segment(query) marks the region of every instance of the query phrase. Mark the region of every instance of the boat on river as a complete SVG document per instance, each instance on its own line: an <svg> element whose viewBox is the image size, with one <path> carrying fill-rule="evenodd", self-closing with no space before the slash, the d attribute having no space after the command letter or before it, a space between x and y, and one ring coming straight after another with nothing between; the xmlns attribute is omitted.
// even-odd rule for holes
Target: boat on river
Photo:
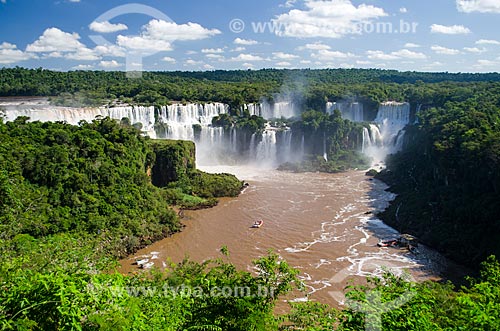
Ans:
<svg viewBox="0 0 500 331"><path fill-rule="evenodd" d="M149 259L145 258L141 259L136 260L136 264L140 267L141 267L145 264L149 262Z"/></svg>
<svg viewBox="0 0 500 331"><path fill-rule="evenodd" d="M262 226L264 222L263 220L257 220L257 222L256 220L252 226L252 228L258 228L262 227Z"/></svg>
<svg viewBox="0 0 500 331"><path fill-rule="evenodd" d="M153 267L154 266L154 262L149 262L147 263L146 263L142 265L141 266L142 269L149 269Z"/></svg>
<svg viewBox="0 0 500 331"><path fill-rule="evenodd" d="M377 246L382 247L394 247L398 245L398 240L396 239L392 239L388 240L380 241L377 245Z"/></svg>

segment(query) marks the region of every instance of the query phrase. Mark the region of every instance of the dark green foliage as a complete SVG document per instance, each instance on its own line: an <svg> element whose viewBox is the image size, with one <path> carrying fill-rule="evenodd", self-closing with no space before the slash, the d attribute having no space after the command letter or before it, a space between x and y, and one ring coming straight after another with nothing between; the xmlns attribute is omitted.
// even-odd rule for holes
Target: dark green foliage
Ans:
<svg viewBox="0 0 500 331"><path fill-rule="evenodd" d="M315 110L312 110L302 113L302 120L291 123L295 139L294 144L299 145L303 143L299 140L303 135L306 148L305 152L307 155L304 160L298 163L285 163L278 168L281 170L288 170L298 172L309 171L318 171L331 173L335 173L357 168L366 168L368 164L367 158L360 153L362 141L362 132L363 128L362 124L342 119L339 111L337 110L331 115L326 114ZM325 152L327 160L325 160Z"/></svg>
<svg viewBox="0 0 500 331"><path fill-rule="evenodd" d="M500 243L495 235L500 231L500 87L497 83L467 90L460 89L447 91L442 107L423 109L419 115L419 124L408 128L405 150L387 160L388 170L378 176L392 185L392 190L399 195L389 209L381 215L385 221L403 232L414 233L423 241L435 247L458 261L474 266L491 254L500 255Z"/></svg>
<svg viewBox="0 0 500 331"><path fill-rule="evenodd" d="M79 261L72 264L62 258L49 270L34 271L22 266L22 260L1 261L2 271L9 267L9 272L0 274L2 284L9 284L0 291L0 324L4 330L240 330L276 331L281 330L299 330L318 331L327 330L350 331L372 329L404 331L465 330L498 330L500 326L500 268L497 260L491 256L482 266L480 278L471 280L470 286L455 290L450 283L442 284L433 282L413 283L386 272L382 279L371 278L367 285L347 286L345 295L347 299L345 308L340 310L316 302L292 303L290 312L277 317L273 311L277 302L293 289L302 287L296 271L275 254L271 253L253 262L259 271L256 275L237 270L232 264L219 260L196 263L187 260L162 272L156 270L148 274L125 276L114 273L97 273L88 268L85 262Z"/></svg>
<svg viewBox="0 0 500 331"><path fill-rule="evenodd" d="M306 157L306 159L298 163L292 163L288 162L280 165L277 170L297 172L297 173L304 172L314 172L337 173L344 172L353 169L362 168L366 169L368 161L364 155L356 151L346 151L340 153L336 159L327 161L321 156L312 156Z"/></svg>
<svg viewBox="0 0 500 331"><path fill-rule="evenodd" d="M3 207L0 211L0 223L2 238L11 239L20 234L27 234L37 238L63 232L100 234L107 233L122 239L122 247L116 247L116 254L123 255L140 246L162 237L178 229L176 217L169 208L160 190L152 185L145 170L153 165L153 152L148 143L148 139L141 136L133 127L120 125L108 118L82 124L78 127L60 123L27 123L23 117L15 121L0 125L0 190L4 193L1 202Z"/></svg>
<svg viewBox="0 0 500 331"><path fill-rule="evenodd" d="M189 174L189 184L191 187L192 194L205 198L230 197L237 197L243 187L243 182L239 181L234 175L228 174L209 174L201 171L195 170Z"/></svg>
<svg viewBox="0 0 500 331"><path fill-rule="evenodd" d="M154 151L155 159L152 169L152 181L155 186L165 188L165 192L167 200L170 204L179 206L188 209L194 209L211 207L217 204L216 198L223 197L234 197L238 195L244 184L233 175L227 174L209 174L196 170L195 159L195 143L188 141L179 141L157 140L150 143Z"/></svg>
<svg viewBox="0 0 500 331"><path fill-rule="evenodd" d="M152 181L155 186L160 187L164 187L173 182L182 181L186 181L189 173L190 173L196 168L195 159L195 146L193 142L185 141L155 140L150 143L155 155L155 161L152 170Z"/></svg>
<svg viewBox="0 0 500 331"><path fill-rule="evenodd" d="M249 116L232 116L228 114L222 114L217 116L212 119L212 126L217 127L221 127L227 130L232 128L236 128L240 129L243 134L250 134L264 131L266 120L261 117L255 115Z"/></svg>
<svg viewBox="0 0 500 331"><path fill-rule="evenodd" d="M187 260L167 271L126 277L119 274L89 272L85 269L75 270L70 273L62 263L50 273L44 271L36 272L17 266L9 273L1 275L3 284L9 284L9 289L0 291L0 326L6 330L26 329L31 330L236 330L277 330L278 322L272 312L278 299L300 283L296 276L298 272L291 268L275 254L271 254L254 262L260 269L257 275L237 270L233 265L217 260L198 264Z"/></svg>

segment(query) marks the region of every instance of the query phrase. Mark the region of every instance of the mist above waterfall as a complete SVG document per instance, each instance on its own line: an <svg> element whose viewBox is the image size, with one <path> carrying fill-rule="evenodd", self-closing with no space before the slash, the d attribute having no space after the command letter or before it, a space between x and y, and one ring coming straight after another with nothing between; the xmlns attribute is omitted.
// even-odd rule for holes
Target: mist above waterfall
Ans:
<svg viewBox="0 0 500 331"><path fill-rule="evenodd" d="M302 97L299 95L291 93L284 93L275 95L271 98L262 98L258 104L248 104L244 106L244 109L248 111L250 115L254 115L262 117L267 120L276 119L288 119L296 117L299 117L302 111Z"/></svg>
<svg viewBox="0 0 500 331"><path fill-rule="evenodd" d="M286 127L277 128L267 124L262 133L252 133L235 128L213 127L212 120L217 116L229 113L229 106L223 103L187 104L175 103L171 105L158 107L150 106L127 106L75 108L55 106L50 105L46 98L31 99L13 100L0 102L0 106L4 109L5 121L12 121L21 116L29 117L31 121L53 122L63 121L76 126L81 121L90 122L99 117L109 117L118 120L128 118L128 122L141 129L145 134L154 139L190 140L196 143L198 163L202 165L212 165L250 163L265 167L275 167L284 161L295 161L300 153L292 152L292 131ZM288 115L299 110L295 108L288 108L289 103L281 100L278 106L271 108L276 110L275 114ZM265 110L268 105L255 105Z"/></svg>
<svg viewBox="0 0 500 331"><path fill-rule="evenodd" d="M336 102L327 102L326 107L326 113L331 114L336 110L338 110L341 112L342 118L347 119L354 122L363 122L365 117L364 114L364 108L362 103L351 101L338 101Z"/></svg>
<svg viewBox="0 0 500 331"><path fill-rule="evenodd" d="M363 135L363 153L372 158L373 162L378 163L385 161L387 155L395 153L401 150L403 146L404 130L405 126L409 124L410 120L410 104L391 101L380 104L377 116L374 124L370 124L364 128Z"/></svg>
<svg viewBox="0 0 500 331"><path fill-rule="evenodd" d="M46 99L37 98L20 100L0 101L0 105L4 110L6 121L12 121L20 116L30 117L32 121L64 121L75 126L82 120L90 122L97 117L110 117L117 120L128 118L128 122L139 128L147 135L155 139L171 139L190 140L196 142L198 163L202 165L219 165L250 164L266 167L274 167L286 162L300 162L306 154L316 154L328 160L330 144L328 136L324 133L319 137L312 139L304 131L292 129L280 121L277 126L272 126L269 121L261 131L250 131L233 125L229 127L217 127L211 124L215 117L225 114L229 115L229 106L223 103L187 104L176 103L166 106L127 106L74 108L54 106L50 105ZM404 128L410 121L410 107L409 103L386 102L381 104L374 123L365 123L359 149L376 163L383 161L387 155L401 149L404 135ZM301 98L299 94L284 93L275 96L272 101L266 100L259 104L247 104L242 107L251 114L270 119L277 118L288 118L300 116L302 109ZM353 101L338 101L325 104L325 113L332 114L337 108L340 112L343 118L356 122L363 122L365 117L363 104Z"/></svg>

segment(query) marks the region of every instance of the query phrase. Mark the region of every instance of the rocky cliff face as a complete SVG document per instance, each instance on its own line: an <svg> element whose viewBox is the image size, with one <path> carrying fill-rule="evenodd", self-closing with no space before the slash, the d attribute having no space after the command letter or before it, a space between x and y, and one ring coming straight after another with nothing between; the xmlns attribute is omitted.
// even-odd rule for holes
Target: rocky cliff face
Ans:
<svg viewBox="0 0 500 331"><path fill-rule="evenodd" d="M151 173L151 179L154 186L161 187L166 187L169 183L182 181L188 178L188 176L192 171L196 169L195 148L195 143L188 141L160 140L156 140L151 143L152 147L156 156Z"/></svg>

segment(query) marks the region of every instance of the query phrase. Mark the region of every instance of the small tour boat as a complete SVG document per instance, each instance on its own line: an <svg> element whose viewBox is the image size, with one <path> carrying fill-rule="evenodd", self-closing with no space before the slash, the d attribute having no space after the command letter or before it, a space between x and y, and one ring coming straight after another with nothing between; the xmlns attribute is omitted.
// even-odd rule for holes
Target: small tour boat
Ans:
<svg viewBox="0 0 500 331"><path fill-rule="evenodd" d="M263 220L257 220L257 222L256 220L252 226L252 228L258 228L262 227L262 226L264 222Z"/></svg>
<svg viewBox="0 0 500 331"><path fill-rule="evenodd" d="M377 246L382 247L393 247L397 245L398 244L398 240L396 239L390 239L392 240L380 241L377 245Z"/></svg>
<svg viewBox="0 0 500 331"><path fill-rule="evenodd" d="M149 269L153 267L154 266L154 262L148 262L150 263L146 263L140 266L144 269Z"/></svg>
<svg viewBox="0 0 500 331"><path fill-rule="evenodd" d="M145 264L149 262L149 259L145 258L146 259L140 259L136 260L136 264L139 266L143 266Z"/></svg>

